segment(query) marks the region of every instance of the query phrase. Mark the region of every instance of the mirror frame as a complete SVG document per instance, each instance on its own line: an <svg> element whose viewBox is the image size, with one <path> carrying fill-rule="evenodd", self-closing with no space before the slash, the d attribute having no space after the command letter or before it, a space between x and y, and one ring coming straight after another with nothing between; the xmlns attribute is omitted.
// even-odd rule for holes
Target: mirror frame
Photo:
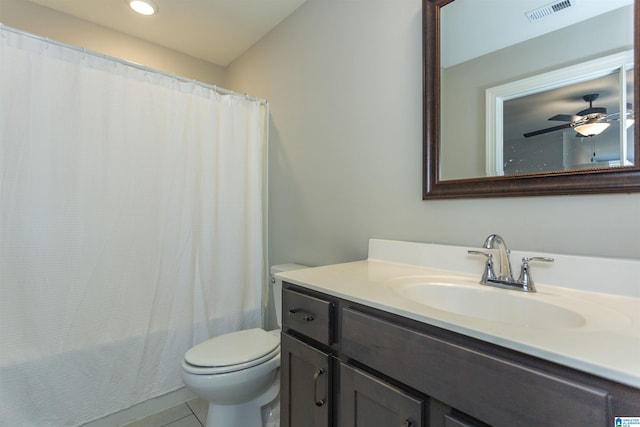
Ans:
<svg viewBox="0 0 640 427"><path fill-rule="evenodd" d="M635 165L627 167L573 171L563 171L544 173L449 180L440 180L440 122L441 118L440 103L440 9L455 0L423 0L423 200L469 198L512 197L554 195L620 193L640 192L640 128L637 124L640 101L640 30L640 0L634 0L634 104L633 109L636 122L634 141Z"/></svg>

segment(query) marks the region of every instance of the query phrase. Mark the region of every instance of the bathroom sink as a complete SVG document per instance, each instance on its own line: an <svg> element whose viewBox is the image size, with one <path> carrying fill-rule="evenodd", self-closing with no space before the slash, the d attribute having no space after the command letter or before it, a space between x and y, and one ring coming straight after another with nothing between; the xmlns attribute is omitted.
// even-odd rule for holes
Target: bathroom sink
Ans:
<svg viewBox="0 0 640 427"><path fill-rule="evenodd" d="M586 319L581 313L562 306L562 298L536 293L525 293L518 291L493 288L481 285L471 279L462 277L437 276L425 278L407 278L387 283L396 293L409 300L433 309L464 316L523 327L538 328L576 328L583 327L586 323Z"/></svg>

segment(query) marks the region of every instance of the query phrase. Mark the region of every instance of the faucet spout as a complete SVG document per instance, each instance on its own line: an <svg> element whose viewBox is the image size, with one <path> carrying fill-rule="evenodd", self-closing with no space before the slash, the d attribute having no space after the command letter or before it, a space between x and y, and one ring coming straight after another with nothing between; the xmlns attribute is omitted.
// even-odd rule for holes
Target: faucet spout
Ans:
<svg viewBox="0 0 640 427"><path fill-rule="evenodd" d="M468 250L467 252L472 255L482 255L486 257L485 268L479 283L485 285L526 292L536 292L535 286L531 277L529 266L530 261L554 262L554 258L542 257L526 257L522 258L523 263L521 269L520 277L517 280L513 278L510 260L510 252L503 238L496 234L491 234L485 240L483 244L484 248L496 251L491 253L474 250ZM494 271L493 257L497 252L499 272Z"/></svg>
<svg viewBox="0 0 640 427"><path fill-rule="evenodd" d="M499 265L498 279L507 282L514 282L509 254L510 253L504 240L500 235L494 234L490 234L485 240L483 247L487 249L493 249L497 250L498 256L497 264Z"/></svg>

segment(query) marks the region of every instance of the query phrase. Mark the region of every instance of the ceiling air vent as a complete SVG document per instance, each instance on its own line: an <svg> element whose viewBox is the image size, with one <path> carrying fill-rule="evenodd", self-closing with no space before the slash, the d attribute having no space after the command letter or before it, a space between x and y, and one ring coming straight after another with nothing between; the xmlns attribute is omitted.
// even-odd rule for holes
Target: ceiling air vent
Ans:
<svg viewBox="0 0 640 427"><path fill-rule="evenodd" d="M535 22L540 20L548 16L558 12L576 5L577 0L561 0L547 5L531 11L527 12L526 15L530 22Z"/></svg>

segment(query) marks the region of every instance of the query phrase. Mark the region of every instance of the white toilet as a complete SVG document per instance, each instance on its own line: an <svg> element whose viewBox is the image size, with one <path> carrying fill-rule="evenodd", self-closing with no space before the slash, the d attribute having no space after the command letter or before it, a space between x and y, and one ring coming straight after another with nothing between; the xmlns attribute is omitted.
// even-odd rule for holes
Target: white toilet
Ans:
<svg viewBox="0 0 640 427"><path fill-rule="evenodd" d="M269 332L262 329L249 329L230 333L210 339L195 346L186 352L182 365L183 369L182 377L185 385L199 397L209 401L206 427L242 426L247 427L279 427L279 406L280 328ZM270 294L273 298L279 328L281 325L281 297L282 281L272 279ZM278 272L288 271L307 267L297 264L284 264L271 267L271 278Z"/></svg>

